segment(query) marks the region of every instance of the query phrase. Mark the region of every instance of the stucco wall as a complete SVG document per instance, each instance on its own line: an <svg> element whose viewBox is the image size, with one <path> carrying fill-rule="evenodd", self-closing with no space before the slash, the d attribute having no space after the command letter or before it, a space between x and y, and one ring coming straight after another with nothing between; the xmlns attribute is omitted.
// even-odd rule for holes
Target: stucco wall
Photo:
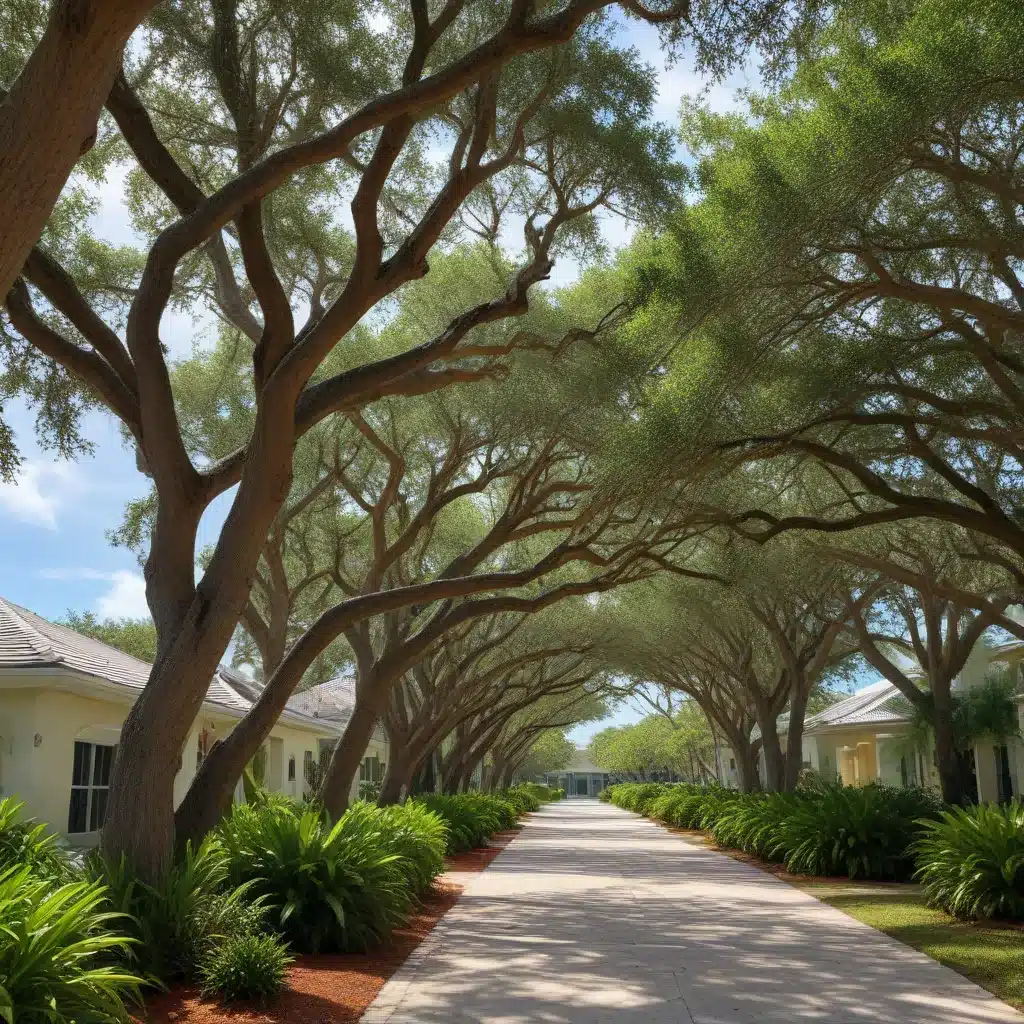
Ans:
<svg viewBox="0 0 1024 1024"><path fill-rule="evenodd" d="M79 740L107 745L116 744L121 726L131 705L48 687L12 688L0 688L0 796L15 796L26 804L26 813L50 825L57 833L66 834L73 767L74 742ZM318 758L319 734L289 725L277 725L269 738L266 783L268 787L300 799L304 794L303 764L305 751L311 751L314 761ZM196 772L199 735L206 729L208 744L230 732L238 719L203 711L191 730L182 753L181 767L174 780L174 797L176 805L184 796ZM96 835L76 834L72 840L85 846L96 839ZM295 779L288 780L289 759L295 758Z"/></svg>

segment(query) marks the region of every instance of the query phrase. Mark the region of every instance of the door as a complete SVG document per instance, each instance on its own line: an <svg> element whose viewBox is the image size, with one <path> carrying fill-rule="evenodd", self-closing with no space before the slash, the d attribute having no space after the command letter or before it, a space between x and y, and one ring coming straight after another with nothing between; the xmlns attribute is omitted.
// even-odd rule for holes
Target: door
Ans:
<svg viewBox="0 0 1024 1024"><path fill-rule="evenodd" d="M576 776L576 784L575 791L577 796L589 796L589 777L585 776Z"/></svg>

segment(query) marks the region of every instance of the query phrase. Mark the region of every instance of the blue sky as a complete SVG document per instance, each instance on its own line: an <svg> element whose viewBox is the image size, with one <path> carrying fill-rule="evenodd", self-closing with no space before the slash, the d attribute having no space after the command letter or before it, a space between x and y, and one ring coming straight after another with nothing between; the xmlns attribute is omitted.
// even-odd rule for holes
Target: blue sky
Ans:
<svg viewBox="0 0 1024 1024"><path fill-rule="evenodd" d="M115 421L102 411L87 415L84 432L94 446L93 453L71 462L57 460L35 442L33 415L21 402L7 402L3 414L15 432L24 461L15 483L0 483L0 595L51 619L71 609L115 617L147 615L141 570L133 552L111 546L105 535L119 523L126 502L146 494L147 481L136 469L133 451L125 444ZM658 118L674 123L682 96L698 92L702 83L682 64L666 68L654 29L630 23L623 33L659 71ZM114 171L102 187L100 207L92 222L97 233L115 244L135 241L123 198L123 177ZM193 322L187 315L176 314L168 316L161 332L173 355L183 356L210 337L210 322ZM708 101L718 110L732 106L736 88L751 84L749 70L708 91ZM584 743L596 729L639 718L635 709L622 708L606 721L579 729L573 737ZM223 500L204 518L199 545L211 543L227 506ZM610 217L605 223L606 236L613 247L629 241L629 226ZM567 284L576 274L572 263L556 267L551 284Z"/></svg>

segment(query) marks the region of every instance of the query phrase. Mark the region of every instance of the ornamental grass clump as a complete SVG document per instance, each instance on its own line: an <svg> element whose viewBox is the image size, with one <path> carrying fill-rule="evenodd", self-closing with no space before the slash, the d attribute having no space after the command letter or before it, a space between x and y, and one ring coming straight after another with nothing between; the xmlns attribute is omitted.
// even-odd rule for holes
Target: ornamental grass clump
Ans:
<svg viewBox="0 0 1024 1024"><path fill-rule="evenodd" d="M889 879L898 880L909 878L913 871L912 846L922 827L907 812L916 803L889 787L869 785L861 788L834 786L818 795L799 802L782 822L778 831L787 869L797 874L831 876L844 874L851 878Z"/></svg>
<svg viewBox="0 0 1024 1024"><path fill-rule="evenodd" d="M388 850L382 828L371 814L348 812L335 825L311 808L299 813L279 805L236 805L217 833L227 857L230 880L234 885L251 884L253 894L265 901L270 910L268 921L299 952L361 952L372 946L403 921L413 896L400 856Z"/></svg>
<svg viewBox="0 0 1024 1024"><path fill-rule="evenodd" d="M223 1001L249 1000L263 1003L277 995L284 984L288 966L294 961L286 946L277 936L268 934L250 934L229 938L210 951L201 968L202 996L219 995Z"/></svg>
<svg viewBox="0 0 1024 1024"><path fill-rule="evenodd" d="M55 885L50 879L36 875L28 864L0 870L0 1016L10 1024L72 1024L127 1024L130 1018L124 1001L141 1002L141 978L117 964L124 961L132 940L121 932L124 917L108 910L104 886L84 880Z"/></svg>
<svg viewBox="0 0 1024 1024"><path fill-rule="evenodd" d="M917 862L916 878L921 882L929 902L960 918L1024 918L1024 804L1014 802L1006 806L982 805L971 809L953 808L941 813L938 819L920 821L921 834L912 848Z"/></svg>

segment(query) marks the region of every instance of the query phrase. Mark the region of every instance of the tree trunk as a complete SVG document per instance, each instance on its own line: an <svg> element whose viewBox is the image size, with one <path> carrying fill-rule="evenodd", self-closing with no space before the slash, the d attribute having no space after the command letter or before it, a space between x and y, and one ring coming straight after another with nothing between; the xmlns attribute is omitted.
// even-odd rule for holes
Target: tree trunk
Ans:
<svg viewBox="0 0 1024 1024"><path fill-rule="evenodd" d="M943 800L951 804L962 805L966 803L967 799L954 737L952 722L952 700L950 679L943 677L937 677L930 680L930 686L933 697L936 758Z"/></svg>
<svg viewBox="0 0 1024 1024"><path fill-rule="evenodd" d="M174 843L173 781L180 768L183 748L200 709L211 679L230 638L235 617L231 610L207 617L200 628L196 628L194 605L169 650L159 655L144 690L130 710L121 729L102 833L102 849L106 855L119 861L122 855L144 881L159 880L170 866Z"/></svg>
<svg viewBox="0 0 1024 1024"><path fill-rule="evenodd" d="M339 742L335 747L322 784L320 796L325 809L335 821L349 808L351 786L357 774L379 717L379 709L370 700L357 696L352 715Z"/></svg>
<svg viewBox="0 0 1024 1024"><path fill-rule="evenodd" d="M0 298L5 297L38 240L73 167L94 142L99 116L120 66L126 41L158 0L54 0L44 34L19 75L0 104Z"/></svg>
<svg viewBox="0 0 1024 1024"><path fill-rule="evenodd" d="M757 749L753 744L749 743L731 746L736 759L737 771L740 788L742 792L747 793L757 792L761 789L757 761Z"/></svg>
<svg viewBox="0 0 1024 1024"><path fill-rule="evenodd" d="M404 792L410 791L414 765L404 749L397 756L394 747L389 747L389 759L386 772L377 802L381 806L396 804L401 801Z"/></svg>
<svg viewBox="0 0 1024 1024"><path fill-rule="evenodd" d="M803 765L802 758L802 742L808 695L806 685L795 685L791 690L789 719L787 733L787 742L784 771L784 788L788 793L796 789Z"/></svg>
<svg viewBox="0 0 1024 1024"><path fill-rule="evenodd" d="M421 767L413 781L412 785L414 793L434 793L436 789L436 775L435 754L432 750L420 761Z"/></svg>
<svg viewBox="0 0 1024 1024"><path fill-rule="evenodd" d="M180 851L189 840L195 845L216 826L230 807L234 789L249 762L276 724L305 669L305 660L286 663L270 677L251 709L225 738L216 742L205 758L175 816L175 843Z"/></svg>
<svg viewBox="0 0 1024 1024"><path fill-rule="evenodd" d="M784 791L786 781L785 776L786 760L783 754L777 728L775 715L768 713L762 714L759 708L758 715L758 723L761 731L762 747L764 752L765 772L764 786L767 791Z"/></svg>

